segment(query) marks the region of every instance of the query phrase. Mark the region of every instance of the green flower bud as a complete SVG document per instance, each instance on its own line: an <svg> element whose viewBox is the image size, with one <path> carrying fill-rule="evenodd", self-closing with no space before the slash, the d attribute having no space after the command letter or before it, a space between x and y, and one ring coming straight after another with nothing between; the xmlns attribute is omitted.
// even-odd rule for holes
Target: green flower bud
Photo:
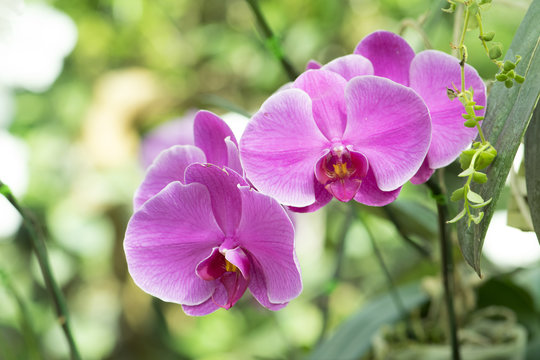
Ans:
<svg viewBox="0 0 540 360"><path fill-rule="evenodd" d="M475 114L474 109L474 105L467 105L465 108L465 110L469 115L474 116Z"/></svg>
<svg viewBox="0 0 540 360"><path fill-rule="evenodd" d="M472 118L472 116L468 114L462 114L461 116L466 120L468 120Z"/></svg>
<svg viewBox="0 0 540 360"><path fill-rule="evenodd" d="M496 75L496 79L497 81L501 81L502 82L507 80L507 75L503 73L500 73Z"/></svg>
<svg viewBox="0 0 540 360"><path fill-rule="evenodd" d="M487 42L492 41L495 35L495 32L488 32L479 37L483 40Z"/></svg>
<svg viewBox="0 0 540 360"><path fill-rule="evenodd" d="M520 75L517 75L515 76L515 80L517 83L521 83L520 84L524 82L525 78L524 77Z"/></svg>
<svg viewBox="0 0 540 360"><path fill-rule="evenodd" d="M464 126L471 128L473 128L477 125L477 121L474 119L471 119L467 120L464 124Z"/></svg>
<svg viewBox="0 0 540 360"><path fill-rule="evenodd" d="M507 72L515 68L516 65L512 62L508 60L507 60L504 62L503 69Z"/></svg>
<svg viewBox="0 0 540 360"><path fill-rule="evenodd" d="M495 153L494 153L490 151L485 151L480 154L477 159L475 163L475 169L478 170L484 169L492 163L496 156L496 150Z"/></svg>
<svg viewBox="0 0 540 360"><path fill-rule="evenodd" d="M505 81L505 86L508 88L512 88L513 84L513 81L510 79L509 79Z"/></svg>
<svg viewBox="0 0 540 360"><path fill-rule="evenodd" d="M473 175L473 181L478 182L476 183L482 184L486 182L487 180L488 179L486 174L481 172L475 172Z"/></svg>
<svg viewBox="0 0 540 360"><path fill-rule="evenodd" d="M472 158L475 153L475 150L473 149L469 149L463 151L460 156L460 163L461 167L463 170L467 169L470 165Z"/></svg>
<svg viewBox="0 0 540 360"><path fill-rule="evenodd" d="M512 80L515 76L515 74L514 70L511 70L507 72L507 76L508 78L512 78Z"/></svg>
<svg viewBox="0 0 540 360"><path fill-rule="evenodd" d="M485 108L484 106L479 105L475 105L474 108L474 110L481 110Z"/></svg>
<svg viewBox="0 0 540 360"><path fill-rule="evenodd" d="M450 201L458 201L462 199L464 199L464 188L462 188L455 190L452 194L450 199L452 200Z"/></svg>
<svg viewBox="0 0 540 360"><path fill-rule="evenodd" d="M480 121L484 120L484 116L476 116L475 119L477 122Z"/></svg>
<svg viewBox="0 0 540 360"><path fill-rule="evenodd" d="M472 17L478 13L478 4L475 2L473 2L469 7L469 12Z"/></svg>
<svg viewBox="0 0 540 360"><path fill-rule="evenodd" d="M489 55L490 59L494 60L500 58L502 55L502 46L499 44L493 44L491 48L489 50Z"/></svg>
<svg viewBox="0 0 540 360"><path fill-rule="evenodd" d="M489 4L493 1L491 0L480 0L479 3L479 5L482 5Z"/></svg>
<svg viewBox="0 0 540 360"><path fill-rule="evenodd" d="M457 96L457 94L453 89L447 88L447 96L450 100L454 100Z"/></svg>

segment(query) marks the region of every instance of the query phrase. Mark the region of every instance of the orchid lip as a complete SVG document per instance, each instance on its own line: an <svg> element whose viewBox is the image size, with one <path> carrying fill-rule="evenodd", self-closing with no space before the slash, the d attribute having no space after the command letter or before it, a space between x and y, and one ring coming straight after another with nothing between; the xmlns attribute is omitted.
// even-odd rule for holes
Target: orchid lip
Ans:
<svg viewBox="0 0 540 360"><path fill-rule="evenodd" d="M351 146L346 146L338 141L333 141L330 151L321 157L317 163L315 170L315 175L318 181L324 186L326 190L340 201L347 202L354 198L362 183L362 179L366 176L368 169L368 163L367 159L363 154L353 151Z"/></svg>

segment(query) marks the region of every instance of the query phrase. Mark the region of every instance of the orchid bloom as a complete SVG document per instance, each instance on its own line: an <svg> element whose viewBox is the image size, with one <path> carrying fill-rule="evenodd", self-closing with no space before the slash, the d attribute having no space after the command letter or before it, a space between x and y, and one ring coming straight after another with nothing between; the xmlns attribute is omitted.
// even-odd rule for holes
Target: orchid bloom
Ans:
<svg viewBox="0 0 540 360"><path fill-rule="evenodd" d="M149 169L134 198L135 212L127 227L124 246L129 271L136 284L146 292L163 300L181 304L186 314L195 316L206 315L220 308L229 309L239 300L248 288L254 297L264 306L272 310L280 309L301 292L302 284L294 247L294 231L291 221L282 206L273 199L252 189L242 176L234 134L220 118L209 112L199 112L195 118L194 146L175 146L163 152ZM217 165L202 164L213 160Z"/></svg>
<svg viewBox="0 0 540 360"><path fill-rule="evenodd" d="M384 78L368 75L355 77L349 80L327 68L306 71L287 89L280 90L268 99L250 121L240 141L240 155L248 178L259 191L274 197L283 204L295 207L297 211L313 211L329 202L333 196L342 201L355 200L364 204L380 206L389 203L397 197L400 187L417 172L429 148L431 133L431 123L428 110L421 98L412 89ZM339 68L346 68L369 74L373 69L369 61L361 56L352 55L345 58L343 63L327 64Z"/></svg>
<svg viewBox="0 0 540 360"><path fill-rule="evenodd" d="M393 33L385 31L377 31L365 37L357 46L353 54L336 59L330 63L322 66L314 61L308 62L307 69L314 69L322 68L336 72L348 79L355 76L365 75L365 71L354 65L365 59L372 67L371 74L389 79L413 89L425 102L429 110L432 123L432 135L431 144L427 155L420 169L410 181L418 185L428 180L436 169L449 165L466 149L477 136L477 128L468 128L463 125L465 121L461 116L464 112L463 106L460 101L448 99L447 89L459 88L461 84L461 73L459 60L443 52L432 50L423 51L415 55L414 51L404 39ZM474 68L465 64L465 89L473 88L476 105L486 106L486 89L484 83ZM476 115L483 116L485 110L478 110ZM357 58L353 63L349 58Z"/></svg>

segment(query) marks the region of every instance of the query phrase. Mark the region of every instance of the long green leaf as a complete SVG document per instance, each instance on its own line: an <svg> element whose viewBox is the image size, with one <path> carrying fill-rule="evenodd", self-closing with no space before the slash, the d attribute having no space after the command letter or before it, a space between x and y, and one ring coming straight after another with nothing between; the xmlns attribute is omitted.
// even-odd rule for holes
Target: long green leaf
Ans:
<svg viewBox="0 0 540 360"><path fill-rule="evenodd" d="M540 108L538 105L525 135L525 173L527 192L527 197L534 229L536 233L537 237L540 243Z"/></svg>
<svg viewBox="0 0 540 360"><path fill-rule="evenodd" d="M321 344L311 355L308 359L315 360L325 360L329 359L352 360L358 359L368 351L371 347L371 342L373 337L382 325L396 322L400 317L400 313L393 302L390 293L373 300L362 308L361 311L351 317L339 327L332 337ZM428 297L421 289L419 283L408 284L397 289L403 302L404 309L409 311L427 301Z"/></svg>
<svg viewBox="0 0 540 360"><path fill-rule="evenodd" d="M461 221L458 225L458 234L460 246L465 259L481 276L480 261L484 239L498 200L503 189L515 155L529 123L540 94L540 27L538 23L540 16L540 0L533 0L517 32L507 53L506 58L514 61L517 54L523 57L516 69L517 73L525 75L526 79L524 83L507 90L501 82L494 85L489 96L486 116L483 122L483 129L487 139L497 148L498 156L487 172L489 180L475 189L484 199L492 198L493 202L484 208L485 215L483 221L478 225L472 224L469 228L466 221Z"/></svg>

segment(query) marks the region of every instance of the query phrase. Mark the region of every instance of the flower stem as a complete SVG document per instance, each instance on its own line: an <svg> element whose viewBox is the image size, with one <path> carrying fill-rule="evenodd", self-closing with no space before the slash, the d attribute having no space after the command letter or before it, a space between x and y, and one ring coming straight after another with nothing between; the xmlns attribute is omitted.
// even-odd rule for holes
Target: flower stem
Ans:
<svg viewBox="0 0 540 360"><path fill-rule="evenodd" d="M44 239L39 227L26 210L21 207L16 199L7 185L0 181L0 192L12 205L20 214L23 219L23 223L30 236L32 246L38 260L46 286L53 300L57 316L57 320L61 326L63 330L69 346L72 360L80 360L81 358L73 336L71 331L67 306L63 295L53 275L50 265Z"/></svg>
<svg viewBox="0 0 540 360"><path fill-rule="evenodd" d="M281 65L289 78L292 82L296 79L298 75L294 69L291 63L285 55L283 50L278 39L274 34L263 15L258 3L258 0L246 0L253 12L260 29L266 41L266 44L276 58L280 61Z"/></svg>
<svg viewBox="0 0 540 360"><path fill-rule="evenodd" d="M353 206L347 206L344 222L341 227L341 231L338 237L338 242L336 250L336 257L334 273L331 280L331 284L337 284L341 277L342 266L345 255L345 247L346 239L354 218ZM317 342L318 345L324 340L328 326L329 320L329 300L330 294L327 290L324 294L321 300L320 305L322 316L322 323L321 330Z"/></svg>
<svg viewBox="0 0 540 360"><path fill-rule="evenodd" d="M433 179L429 179L426 184L432 192L436 200L438 215L439 236L441 257L441 265L442 279L444 291L444 298L447 308L452 354L452 360L461 360L458 337L457 336L457 323L453 298L454 282L453 278L454 266L452 256L452 245L450 241L446 220L448 213L446 198L443 193L440 186Z"/></svg>
<svg viewBox="0 0 540 360"><path fill-rule="evenodd" d="M412 328L409 319L402 300L398 292L395 284L391 274L389 270L384 261L384 259L380 250L376 243L374 234L371 231L365 220L361 214L359 218L363 225L367 233L370 240L373 251L381 268L383 271L393 302L401 317L405 321L407 330L409 332Z"/></svg>

